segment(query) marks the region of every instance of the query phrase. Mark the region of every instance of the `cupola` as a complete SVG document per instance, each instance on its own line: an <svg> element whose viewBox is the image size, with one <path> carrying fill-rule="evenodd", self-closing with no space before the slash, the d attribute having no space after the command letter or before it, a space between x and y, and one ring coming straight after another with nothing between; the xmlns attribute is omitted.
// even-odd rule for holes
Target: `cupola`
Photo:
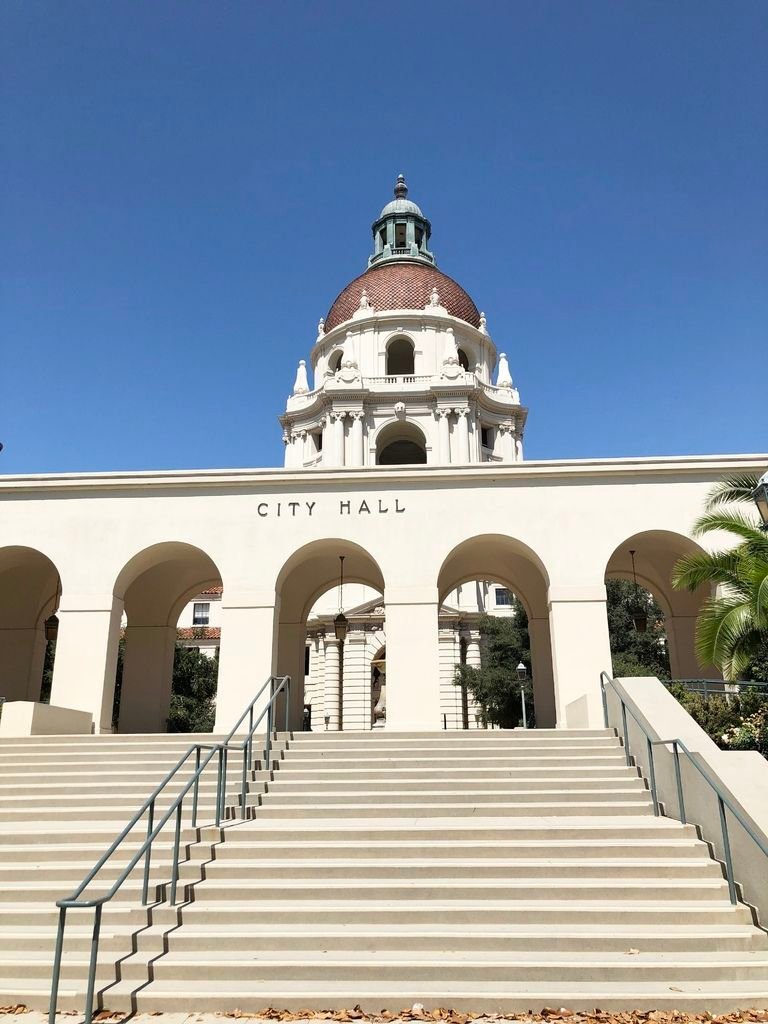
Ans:
<svg viewBox="0 0 768 1024"><path fill-rule="evenodd" d="M401 173L397 179L394 190L394 199L383 208L379 217L372 225L374 251L369 260L369 267L395 261L414 261L435 266L436 261L428 246L431 233L431 225L417 204L407 198L408 190L404 177Z"/></svg>

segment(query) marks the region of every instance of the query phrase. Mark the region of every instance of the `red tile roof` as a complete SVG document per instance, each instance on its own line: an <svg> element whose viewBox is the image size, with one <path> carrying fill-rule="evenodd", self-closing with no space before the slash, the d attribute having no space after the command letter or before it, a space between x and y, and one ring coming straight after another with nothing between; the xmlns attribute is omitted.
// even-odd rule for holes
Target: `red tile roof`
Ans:
<svg viewBox="0 0 768 1024"><path fill-rule="evenodd" d="M480 315L471 297L452 279L435 268L425 264L402 262L393 262L371 268L347 285L336 298L325 319L325 331L330 330L349 319L359 307L363 287L375 310L404 309L421 309L427 306L433 288L437 289L441 304L454 316L476 327L480 326Z"/></svg>
<svg viewBox="0 0 768 1024"><path fill-rule="evenodd" d="M220 640L221 634L221 627L184 627L177 629L177 640Z"/></svg>
<svg viewBox="0 0 768 1024"><path fill-rule="evenodd" d="M208 588L201 592L201 594L206 595L221 595L223 592L223 586L221 585Z"/></svg>

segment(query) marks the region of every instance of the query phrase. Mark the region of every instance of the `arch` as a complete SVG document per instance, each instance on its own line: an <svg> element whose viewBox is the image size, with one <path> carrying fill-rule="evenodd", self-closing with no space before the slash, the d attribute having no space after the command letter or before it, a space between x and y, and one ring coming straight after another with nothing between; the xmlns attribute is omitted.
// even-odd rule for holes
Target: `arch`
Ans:
<svg viewBox="0 0 768 1024"><path fill-rule="evenodd" d="M339 370L343 356L343 348L338 348L329 355L328 364L328 370L331 374L335 374Z"/></svg>
<svg viewBox="0 0 768 1024"><path fill-rule="evenodd" d="M414 344L410 338L404 335L396 335L387 342L386 349L386 376L412 375L415 373L415 351Z"/></svg>
<svg viewBox="0 0 768 1024"><path fill-rule="evenodd" d="M119 710L117 725L119 732L164 732L171 699L177 623L180 613L189 600L204 590L222 583L221 575L214 561L201 549L186 542L168 541L149 546L132 556L117 576L113 590L115 599L122 602L125 618L125 645L121 684L116 705Z"/></svg>
<svg viewBox="0 0 768 1024"><path fill-rule="evenodd" d="M459 363L464 370L468 372L471 369L469 357L463 346L460 346L457 351L457 355Z"/></svg>
<svg viewBox="0 0 768 1024"><path fill-rule="evenodd" d="M292 554L282 568L276 580L275 643L275 670L278 675L290 675L292 680L290 719L293 728L300 727L304 698L304 679L307 617L320 596L339 585L340 567L339 556L344 556L344 583L364 583L383 595L385 583L382 572L375 558L365 549L357 544L343 538L325 538L308 543ZM343 727L343 719L340 712L341 682L339 678L336 690L336 706L326 705L325 713L330 715L332 729ZM326 665L329 679L332 670ZM334 641L331 636L328 641L333 645Z"/></svg>
<svg viewBox="0 0 768 1024"><path fill-rule="evenodd" d="M380 428L376 436L376 465L403 465L426 464L427 460L426 443L426 438L420 427L413 423L405 420L391 421Z"/></svg>
<svg viewBox="0 0 768 1024"><path fill-rule="evenodd" d="M531 654L531 663L537 724L542 727L551 727L555 725L554 677L548 607L549 577L543 562L536 552L525 543L509 535L497 534L484 534L468 538L457 544L444 559L438 574L438 592L441 605L455 588L469 582L479 580L501 584L518 596L527 614Z"/></svg>
<svg viewBox="0 0 768 1024"><path fill-rule="evenodd" d="M629 551L635 550L635 571L638 584L653 595L664 613L671 673L673 678L720 677L720 673L712 666L701 666L696 658L694 645L696 620L702 604L711 593L710 587L703 587L694 592L674 590L671 584L672 571L677 560L686 554L705 550L690 537L667 530L647 530L632 535L616 547L606 563L605 579L633 580L632 558Z"/></svg>
<svg viewBox="0 0 768 1024"><path fill-rule="evenodd" d="M44 667L48 673L52 667L54 641L47 642L45 623L57 611L61 593L60 575L53 561L38 549L26 546L10 545L0 548L0 694L8 701L19 700L40 701Z"/></svg>

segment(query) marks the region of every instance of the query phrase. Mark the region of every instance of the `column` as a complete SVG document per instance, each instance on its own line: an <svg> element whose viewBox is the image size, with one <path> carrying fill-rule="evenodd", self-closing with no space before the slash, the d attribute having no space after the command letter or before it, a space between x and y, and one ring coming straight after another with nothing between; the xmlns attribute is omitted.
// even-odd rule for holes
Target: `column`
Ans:
<svg viewBox="0 0 768 1024"><path fill-rule="evenodd" d="M502 461L505 463L513 463L516 461L515 440L512 424L501 424L498 429L501 436L501 447Z"/></svg>
<svg viewBox="0 0 768 1024"><path fill-rule="evenodd" d="M436 587L417 587L391 586L385 591L387 652L387 728L393 731L439 730L443 727L440 712L440 679L438 645L438 606Z"/></svg>
<svg viewBox="0 0 768 1024"><path fill-rule="evenodd" d="M467 637L466 660L467 666L477 669L482 668L480 638L479 632L471 630ZM482 726L476 717L479 716L479 708L471 693L467 692L468 729L474 729Z"/></svg>
<svg viewBox="0 0 768 1024"><path fill-rule="evenodd" d="M325 709L324 713L329 719L327 727L328 731L338 731L342 728L341 713L341 642L333 638L327 637L325 643ZM325 730L325 722L323 721L321 729Z"/></svg>
<svg viewBox="0 0 768 1024"><path fill-rule="evenodd" d="M531 657L531 672L533 683L536 724L538 728L555 728L556 722L555 697L552 652L550 637L550 625L548 617L531 616L528 623Z"/></svg>
<svg viewBox="0 0 768 1024"><path fill-rule="evenodd" d="M350 444L351 450L351 465L357 467L364 465L363 411L356 411L350 414L352 419L351 428Z"/></svg>
<svg viewBox="0 0 768 1024"><path fill-rule="evenodd" d="M439 459L441 465L447 465L451 463L450 452L450 430L449 417L451 410L446 408L437 409L438 423L439 445Z"/></svg>
<svg viewBox="0 0 768 1024"><path fill-rule="evenodd" d="M665 618L665 628L667 636L671 675L673 679L721 678L723 674L712 665L701 666L696 656L695 647L695 632L697 619L697 615L675 615Z"/></svg>
<svg viewBox="0 0 768 1024"><path fill-rule="evenodd" d="M117 731L121 733L159 733L166 732L171 695L176 635L176 626L159 625L153 626L132 626L128 625L125 638L125 655L122 680L119 715Z"/></svg>
<svg viewBox="0 0 768 1024"><path fill-rule="evenodd" d="M348 633L344 646L342 694L342 719L345 731L360 730L369 730L371 726L371 671L366 634L363 629L354 629Z"/></svg>
<svg viewBox="0 0 768 1024"><path fill-rule="evenodd" d="M50 704L90 713L93 717L93 728L96 733L112 732L112 713L119 637L123 603L111 594L81 596L65 593L57 613L59 621L55 663Z"/></svg>
<svg viewBox="0 0 768 1024"><path fill-rule="evenodd" d="M273 592L237 592L233 590L224 592L221 613L221 638L214 732L228 733L247 706L274 670L275 597ZM301 702L301 675L298 683L292 687L292 703ZM268 698L266 692L257 708L257 714L265 706Z"/></svg>
<svg viewBox="0 0 768 1024"><path fill-rule="evenodd" d="M549 610L554 673L556 715L558 728L600 728L603 724L600 678L600 671L610 671L611 657L606 607L606 594L604 584L576 586L552 586L549 592Z"/></svg>
<svg viewBox="0 0 768 1024"><path fill-rule="evenodd" d="M469 434L468 423L469 409L465 407L456 409L458 433L458 446L459 460L462 464L466 464L470 462L469 451Z"/></svg>
<svg viewBox="0 0 768 1024"><path fill-rule="evenodd" d="M344 424L345 412L332 412L333 428L333 466L343 467L345 462L344 455Z"/></svg>
<svg viewBox="0 0 768 1024"><path fill-rule="evenodd" d="M333 461L333 436L331 420L331 416L329 412L322 419L322 465L327 466L332 465Z"/></svg>

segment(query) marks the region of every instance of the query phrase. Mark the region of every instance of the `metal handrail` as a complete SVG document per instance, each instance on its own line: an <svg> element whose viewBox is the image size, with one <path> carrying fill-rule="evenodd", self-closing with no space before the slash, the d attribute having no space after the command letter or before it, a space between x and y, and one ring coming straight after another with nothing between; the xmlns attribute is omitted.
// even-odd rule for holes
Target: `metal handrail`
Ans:
<svg viewBox="0 0 768 1024"><path fill-rule="evenodd" d="M726 809L730 812L766 857L768 857L768 844L756 832L741 812L733 803L716 780L704 769L681 739L653 740L648 730L625 695L617 687L616 682L604 670L600 675L600 680L605 726L609 728L607 685L611 686L620 702L622 720L623 742L627 766L632 766L632 756L630 751L627 718L628 711L645 736L647 745L649 779L655 816L659 816L661 812L656 779L653 751L654 746L672 747L674 762L678 807L681 824L687 824L687 819L680 762L681 751L708 784L717 798L725 864L730 900L733 905L739 903L733 869L732 856ZM670 816L665 805L664 814Z"/></svg>
<svg viewBox="0 0 768 1024"><path fill-rule="evenodd" d="M176 905L182 815L184 799L193 787L192 828L196 828L200 777L218 753L218 768L215 807L215 827L220 826L225 804L228 754L230 748L243 751L243 762L241 784L241 818L245 818L248 765L252 763L252 745L254 732L266 715L267 721L264 761L269 771L275 704L280 693L285 693L285 731L288 732L290 700L290 676L270 677L264 683L223 741L208 744L200 743L191 746L150 795L71 895L56 902L59 913L49 1009L49 1024L54 1024L60 978L67 909L94 908L94 917L84 1018L86 1024L91 1024L99 939L103 906L112 899L141 859L145 857L142 890L142 905L147 906L152 844L175 812L176 817L169 904ZM81 895L145 814L147 814L147 836L142 844L106 894L92 899L80 899ZM155 801L194 752L195 770L158 823L154 825ZM269 701L256 718L253 709L267 688L271 688ZM248 730L243 740L233 744L232 738L247 716ZM201 761L202 750L210 751L205 759Z"/></svg>

